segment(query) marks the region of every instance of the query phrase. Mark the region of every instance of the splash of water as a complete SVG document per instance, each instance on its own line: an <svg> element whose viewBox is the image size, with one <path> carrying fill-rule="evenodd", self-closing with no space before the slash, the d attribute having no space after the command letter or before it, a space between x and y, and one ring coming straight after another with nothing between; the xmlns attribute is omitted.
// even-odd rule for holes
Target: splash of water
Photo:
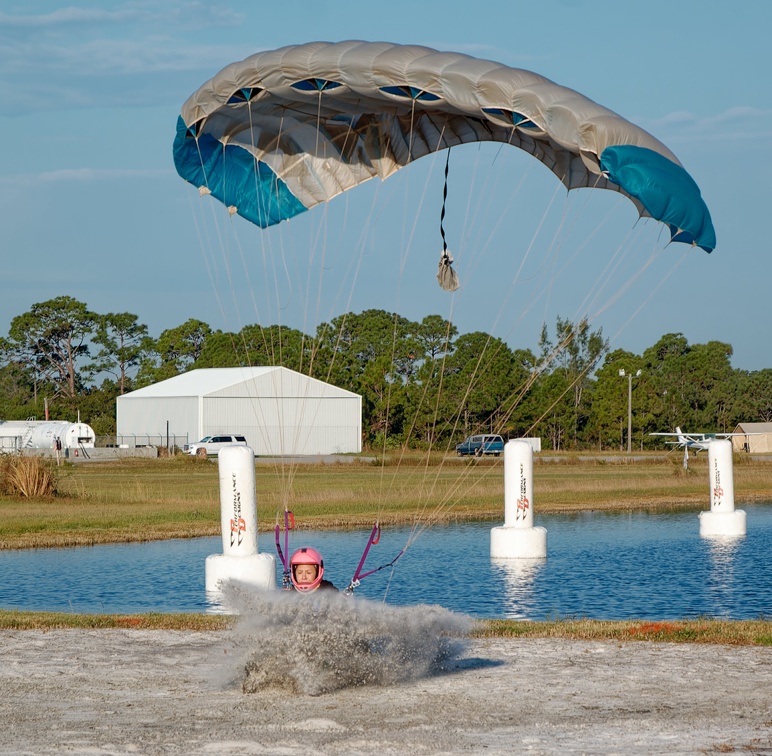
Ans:
<svg viewBox="0 0 772 756"><path fill-rule="evenodd" d="M232 587L227 602L238 610L239 617L232 636L244 665L243 691L250 693L271 687L300 694L317 695L348 687L367 685L385 686L438 673L449 666L465 648L465 641L472 624L472 619L437 606L396 607L328 591L305 595L288 592L254 592Z"/></svg>

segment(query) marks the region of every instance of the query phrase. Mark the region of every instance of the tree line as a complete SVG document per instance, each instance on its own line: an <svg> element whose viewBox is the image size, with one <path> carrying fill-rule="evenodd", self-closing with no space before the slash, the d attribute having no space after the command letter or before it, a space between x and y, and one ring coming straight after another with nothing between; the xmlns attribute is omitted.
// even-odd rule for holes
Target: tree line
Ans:
<svg viewBox="0 0 772 756"><path fill-rule="evenodd" d="M495 432L509 437L540 436L545 449L626 449L628 413L631 406L634 448L650 448L662 443L648 436L649 432L673 430L677 424L691 431L730 432L738 422L772 422L772 369L747 371L731 368L732 345L716 341L691 345L681 333L666 334L640 355L620 349L611 351L601 329L593 330L586 321L574 323L558 317L553 328L543 327L536 351L510 348L505 342L485 332L460 333L452 323L435 314L416 322L380 309L344 314L318 326L312 335L282 325L248 325L234 333L212 329L208 324L193 318L152 338L134 313L96 313L75 298L63 296L36 304L12 320L7 337L0 339L0 419L42 418L47 406L51 419L74 419L76 412L101 436L115 433L115 401L118 395L196 368L281 365L362 395L365 445L375 448L404 444L446 449L473 432Z"/></svg>

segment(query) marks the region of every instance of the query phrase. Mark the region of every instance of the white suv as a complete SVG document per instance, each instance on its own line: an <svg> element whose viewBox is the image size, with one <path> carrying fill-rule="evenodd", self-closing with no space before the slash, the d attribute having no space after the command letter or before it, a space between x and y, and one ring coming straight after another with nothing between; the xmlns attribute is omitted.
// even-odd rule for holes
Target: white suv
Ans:
<svg viewBox="0 0 772 756"><path fill-rule="evenodd" d="M247 445L246 437L240 435L220 434L221 435L206 436L198 442L189 445L185 445L183 451L188 454L195 456L213 455L217 455L220 449L227 445L237 444L238 445Z"/></svg>

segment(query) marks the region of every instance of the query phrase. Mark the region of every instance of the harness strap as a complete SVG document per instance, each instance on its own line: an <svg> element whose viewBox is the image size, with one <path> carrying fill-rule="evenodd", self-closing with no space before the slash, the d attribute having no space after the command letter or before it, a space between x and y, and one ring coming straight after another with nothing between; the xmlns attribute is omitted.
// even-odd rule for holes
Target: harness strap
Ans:
<svg viewBox="0 0 772 756"><path fill-rule="evenodd" d="M355 573L351 581L343 592L348 595L352 594L354 589L360 585L362 579L379 571L393 566L404 553L407 547L403 548L395 558L389 562L366 572L362 572L366 560L371 546L379 542L381 533L380 524L376 522L372 530L362 556Z"/></svg>
<svg viewBox="0 0 772 756"><path fill-rule="evenodd" d="M380 540L380 527L378 521L374 525L363 553L357 568L351 582L353 583L358 581L361 576L361 571L365 563L370 547Z"/></svg>
<svg viewBox="0 0 772 756"><path fill-rule="evenodd" d="M294 514L285 508L284 515L284 531L285 535L284 542L284 549L282 550L280 539L280 526L278 522L278 513L277 516L277 522L275 528L275 541L278 555L283 566L283 578L282 583L285 590L290 588L291 584L290 566L288 562L288 534L289 530L294 528Z"/></svg>

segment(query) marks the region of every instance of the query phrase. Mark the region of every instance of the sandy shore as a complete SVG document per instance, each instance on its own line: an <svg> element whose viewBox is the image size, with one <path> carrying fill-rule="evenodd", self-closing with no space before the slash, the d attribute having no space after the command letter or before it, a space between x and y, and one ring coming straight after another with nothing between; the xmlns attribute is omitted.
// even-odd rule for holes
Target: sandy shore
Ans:
<svg viewBox="0 0 772 756"><path fill-rule="evenodd" d="M772 648L538 640L473 640L446 672L395 685L349 688L313 697L272 689L243 694L239 680L244 663L230 633L120 630L0 632L0 754L349 754L590 753L653 754L741 752L772 755Z"/></svg>

